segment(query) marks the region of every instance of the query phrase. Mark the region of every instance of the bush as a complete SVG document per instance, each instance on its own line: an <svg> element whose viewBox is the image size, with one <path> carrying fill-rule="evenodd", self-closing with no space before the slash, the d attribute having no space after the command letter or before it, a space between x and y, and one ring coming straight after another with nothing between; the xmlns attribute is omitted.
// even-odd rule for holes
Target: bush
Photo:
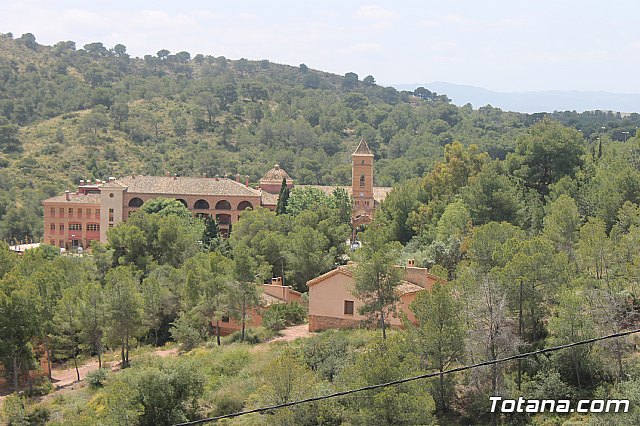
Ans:
<svg viewBox="0 0 640 426"><path fill-rule="evenodd" d="M256 328L247 328L245 331L245 337L244 342L250 344L258 344L266 341L271 338L274 334L271 328L261 327ZM241 342L242 336L240 330L226 337L225 338L225 343L237 343Z"/></svg>
<svg viewBox="0 0 640 426"><path fill-rule="evenodd" d="M268 329L275 331L281 330L285 327L304 323L307 316L307 311L304 306L295 302L285 304L284 303L271 305L265 312L263 316L263 325Z"/></svg>
<svg viewBox="0 0 640 426"><path fill-rule="evenodd" d="M86 377L87 382L92 389L97 389L102 388L107 377L108 369L100 368L100 369L89 372Z"/></svg>
<svg viewBox="0 0 640 426"><path fill-rule="evenodd" d="M243 398L238 394L233 391L218 394L214 399L214 407L211 413L212 416L220 416L235 413L241 411L244 405Z"/></svg>
<svg viewBox="0 0 640 426"><path fill-rule="evenodd" d="M53 386L49 380L47 376L38 376L34 381L31 390L26 392L27 396L43 396L48 394L53 391Z"/></svg>

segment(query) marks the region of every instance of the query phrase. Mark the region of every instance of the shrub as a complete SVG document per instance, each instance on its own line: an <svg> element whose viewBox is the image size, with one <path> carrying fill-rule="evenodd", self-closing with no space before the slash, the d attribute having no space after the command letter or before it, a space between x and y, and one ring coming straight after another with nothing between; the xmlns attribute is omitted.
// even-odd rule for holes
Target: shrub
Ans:
<svg viewBox="0 0 640 426"><path fill-rule="evenodd" d="M245 329L245 337L244 342L250 344L258 344L266 341L274 336L273 329L266 327L250 328ZM242 336L240 330L230 335L225 338L225 343L236 343L241 342Z"/></svg>
<svg viewBox="0 0 640 426"><path fill-rule="evenodd" d="M94 370L88 373L86 377L87 382L92 389L97 389L102 388L107 377L108 370L104 368L99 368L101 369Z"/></svg>
<svg viewBox="0 0 640 426"><path fill-rule="evenodd" d="M307 315L307 311L304 306L295 302L285 304L275 304L270 306L265 312L263 316L263 325L268 329L276 331L280 330L288 326L300 324L304 323Z"/></svg>
<svg viewBox="0 0 640 426"><path fill-rule="evenodd" d="M244 405L244 401L240 395L233 391L227 392L222 392L217 395L214 399L214 407L211 413L212 416L220 416L238 412L241 411Z"/></svg>
<svg viewBox="0 0 640 426"><path fill-rule="evenodd" d="M43 396L48 394L53 391L53 386L47 377L43 376L38 376L34 381L31 389L26 392L28 396Z"/></svg>

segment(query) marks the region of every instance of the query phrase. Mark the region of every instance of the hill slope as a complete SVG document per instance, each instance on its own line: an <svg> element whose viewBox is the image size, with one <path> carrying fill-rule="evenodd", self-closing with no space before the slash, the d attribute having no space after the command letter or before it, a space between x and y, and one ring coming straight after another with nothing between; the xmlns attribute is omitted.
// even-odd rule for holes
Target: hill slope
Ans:
<svg viewBox="0 0 640 426"><path fill-rule="evenodd" d="M171 53L165 50L140 58L130 58L123 44L109 48L95 42L78 49L72 41L59 42L54 46L41 46L28 33L17 39L0 34L0 238L12 240L38 239L42 233L41 199L76 185L80 179L92 179L134 173L143 174L218 175L241 173L255 182L276 162L282 165L299 184L347 184L350 180L350 154L359 139L365 137L376 154L376 182L383 186L421 175L442 155L442 147L456 139L466 144L475 143L495 157L502 157L513 148L519 135L541 117L486 108L455 107L446 97L410 93L376 85L373 77L360 80L354 73L340 76L309 69L303 64L295 67L263 61L234 60L185 52ZM576 114L558 118L583 129L587 136L604 124L616 131L635 125L631 121L610 115L584 116Z"/></svg>

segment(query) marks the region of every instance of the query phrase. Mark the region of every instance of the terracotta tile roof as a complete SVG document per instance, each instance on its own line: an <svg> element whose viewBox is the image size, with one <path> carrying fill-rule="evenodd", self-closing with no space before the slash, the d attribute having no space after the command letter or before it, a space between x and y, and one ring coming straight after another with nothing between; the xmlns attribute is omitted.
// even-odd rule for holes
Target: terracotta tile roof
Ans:
<svg viewBox="0 0 640 426"><path fill-rule="evenodd" d="M87 194L69 193L69 200L66 200L66 195L64 194L48 198L43 201L43 203L70 203L89 204L100 205L100 195L96 194Z"/></svg>
<svg viewBox="0 0 640 426"><path fill-rule="evenodd" d="M264 292L260 294L261 304L261 305L265 307L268 306L275 304L285 303L285 301L281 299L271 295Z"/></svg>
<svg viewBox="0 0 640 426"><path fill-rule="evenodd" d="M129 176L106 183L102 188L117 187L125 187L129 193L160 194L176 195L231 196L241 196L246 197L261 196L261 191L247 187L243 184L227 178L182 177L152 176Z"/></svg>
<svg viewBox="0 0 640 426"><path fill-rule="evenodd" d="M424 290L424 288L420 286L404 280L402 280L396 289L396 292L402 295L406 294L413 293Z"/></svg>
<svg viewBox="0 0 640 426"><path fill-rule="evenodd" d="M349 196L353 196L352 186L334 186L312 185L298 185L293 188L297 188L314 187L319 189L329 196L332 195L333 190L337 188L341 188L345 190ZM373 192L374 200L379 203L383 201L391 190L394 188L390 187L373 187Z"/></svg>
<svg viewBox="0 0 640 426"><path fill-rule="evenodd" d="M264 206L276 206L278 200L279 194L272 194L265 191L261 191L261 204Z"/></svg>
<svg viewBox="0 0 640 426"><path fill-rule="evenodd" d="M260 182L276 182L281 183L284 178L288 183L292 182L292 180L285 170L281 168L278 164L275 164L273 168L268 171L260 180Z"/></svg>
<svg viewBox="0 0 640 426"><path fill-rule="evenodd" d="M369 155L373 156L364 138L362 138L353 154L354 155Z"/></svg>
<svg viewBox="0 0 640 426"><path fill-rule="evenodd" d="M323 281L326 279L338 274L343 274L352 277L353 273L351 269L347 266L338 266L338 267L319 276L307 282L307 286L310 287Z"/></svg>

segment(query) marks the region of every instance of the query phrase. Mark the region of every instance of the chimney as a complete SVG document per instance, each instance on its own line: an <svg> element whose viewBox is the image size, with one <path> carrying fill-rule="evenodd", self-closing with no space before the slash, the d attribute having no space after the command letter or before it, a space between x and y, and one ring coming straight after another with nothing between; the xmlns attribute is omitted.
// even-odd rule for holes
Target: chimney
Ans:
<svg viewBox="0 0 640 426"><path fill-rule="evenodd" d="M277 285L278 285L282 286L283 285L282 278L283 277L277 277Z"/></svg>
<svg viewBox="0 0 640 426"><path fill-rule="evenodd" d="M240 180L240 175L238 172L235 176L236 183L237 181L239 184Z"/></svg>
<svg viewBox="0 0 640 426"><path fill-rule="evenodd" d="M65 190L65 199L66 201L70 201L70 192L69 190Z"/></svg>
<svg viewBox="0 0 640 426"><path fill-rule="evenodd" d="M271 281L271 285L277 285L277 277L273 277Z"/></svg>
<svg viewBox="0 0 640 426"><path fill-rule="evenodd" d="M415 265L415 259L409 259L407 262L407 267L414 267Z"/></svg>
<svg viewBox="0 0 640 426"><path fill-rule="evenodd" d="M108 178L109 182L115 181L117 179L114 177L110 177Z"/></svg>
<svg viewBox="0 0 640 426"><path fill-rule="evenodd" d="M86 185L85 184L85 180L81 179L80 182L80 186Z"/></svg>
<svg viewBox="0 0 640 426"><path fill-rule="evenodd" d="M249 179L249 175L245 175L245 186L248 187Z"/></svg>

